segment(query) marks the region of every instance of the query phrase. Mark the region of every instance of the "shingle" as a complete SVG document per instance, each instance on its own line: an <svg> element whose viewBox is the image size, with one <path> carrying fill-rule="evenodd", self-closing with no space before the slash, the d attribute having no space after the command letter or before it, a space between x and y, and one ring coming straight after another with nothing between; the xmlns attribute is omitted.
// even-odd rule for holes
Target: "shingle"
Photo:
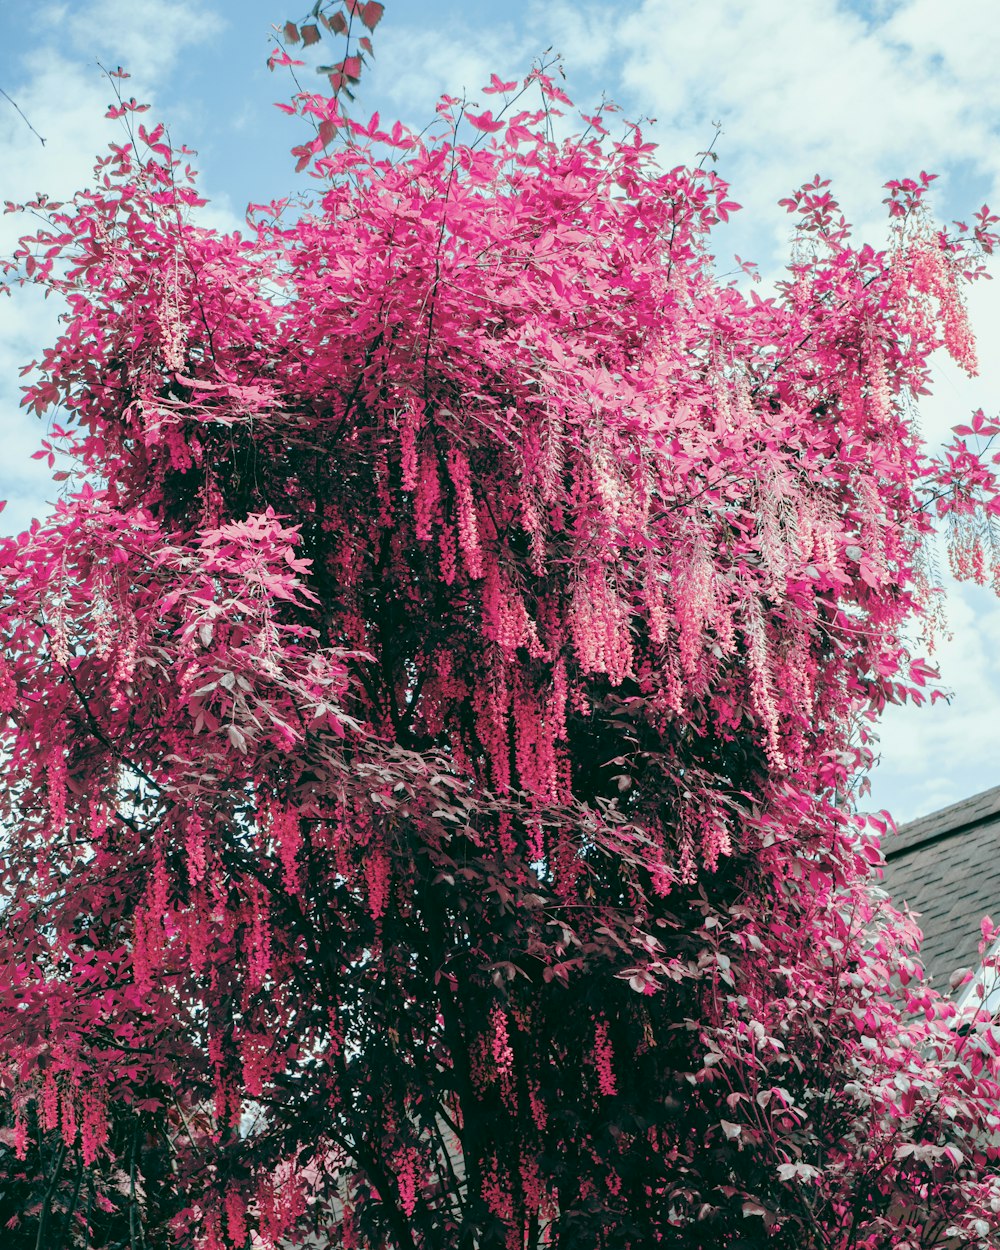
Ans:
<svg viewBox="0 0 1000 1250"><path fill-rule="evenodd" d="M896 906L907 905L923 931L922 960L938 987L947 990L950 973L961 967L975 966L979 960L980 919L987 913L1000 921L1000 787L995 787L952 806L901 826L896 835L888 835L882 844L887 859L883 884Z"/></svg>
<svg viewBox="0 0 1000 1250"><path fill-rule="evenodd" d="M957 830L995 814L1000 814L1000 786L996 786L931 814L919 818L900 826L896 834L888 836L885 847L887 852L893 854L924 841L927 837L939 837L953 830Z"/></svg>

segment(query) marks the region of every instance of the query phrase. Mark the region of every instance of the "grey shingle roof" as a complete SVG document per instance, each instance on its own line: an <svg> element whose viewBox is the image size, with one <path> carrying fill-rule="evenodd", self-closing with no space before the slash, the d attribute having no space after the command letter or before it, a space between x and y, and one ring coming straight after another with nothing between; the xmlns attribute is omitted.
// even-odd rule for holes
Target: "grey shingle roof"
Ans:
<svg viewBox="0 0 1000 1250"><path fill-rule="evenodd" d="M895 904L907 903L924 934L921 959L939 989L947 991L950 974L958 968L978 965L979 922L985 913L1000 921L1000 785L901 827L896 835L888 835L882 843L886 858L884 886Z"/></svg>

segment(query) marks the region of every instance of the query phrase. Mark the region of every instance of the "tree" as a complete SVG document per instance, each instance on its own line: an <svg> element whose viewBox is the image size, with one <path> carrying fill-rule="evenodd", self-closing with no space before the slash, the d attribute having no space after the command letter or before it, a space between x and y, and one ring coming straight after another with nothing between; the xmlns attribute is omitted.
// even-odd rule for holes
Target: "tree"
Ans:
<svg viewBox="0 0 1000 1250"><path fill-rule="evenodd" d="M768 299L715 277L709 231L737 207L714 171L659 167L638 126L613 139L606 108L566 143L550 137L564 95L544 66L520 83L491 82L489 109L446 97L428 135L345 118L335 99L302 93L294 106L320 127L304 157L317 186L311 210L258 206L249 238L200 228L192 173L130 100L112 110L130 129L71 205L33 204L49 223L23 242L7 273L66 299L66 327L25 391L30 408L59 416L41 451L68 486L52 517L2 546L4 817L0 1001L0 1199L10 1247L196 1245L394 1247L884 1247L1000 1244L995 1156L1000 1036L986 1017L965 1020L921 979L915 932L877 890L881 818L857 815L851 789L885 702L923 697L934 674L905 641L932 594L926 545L935 515L951 526L960 567L984 578L997 486L982 444L999 432L981 413L940 458L929 458L908 414L938 345L975 368L961 291L997 241L989 211L950 235L932 225L922 205L929 177L889 184L890 249L857 246L820 178L786 201L799 233L787 278Z"/></svg>

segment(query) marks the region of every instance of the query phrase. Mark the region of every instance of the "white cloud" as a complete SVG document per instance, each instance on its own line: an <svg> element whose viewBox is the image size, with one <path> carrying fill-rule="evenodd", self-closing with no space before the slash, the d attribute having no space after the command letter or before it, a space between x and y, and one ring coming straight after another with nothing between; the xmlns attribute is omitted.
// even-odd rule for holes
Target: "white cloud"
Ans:
<svg viewBox="0 0 1000 1250"><path fill-rule="evenodd" d="M620 79L629 93L658 117L664 138L680 161L703 145L713 119L722 121L721 166L757 229L770 221L771 244L782 250L788 231L785 217L774 201L818 172L831 179L849 218L869 230L884 219L881 184L889 177L917 173L922 167L949 170L957 161L996 161L981 94L953 72L953 59L936 56L935 32L946 24L929 11L940 6L907 3L885 24L867 22L841 5L804 5L795 0L708 0L694 7L679 0L645 0L619 27L615 50L624 52ZM1000 19L985 17L983 45L1000 35Z"/></svg>
<svg viewBox="0 0 1000 1250"><path fill-rule="evenodd" d="M65 19L63 29L76 53L81 56L100 59L112 71L120 64L134 75L138 86L159 86L189 47L199 45L219 35L224 24L211 9L182 0L144 0L141 5L132 0L92 0L85 4L77 4L61 9Z"/></svg>
<svg viewBox="0 0 1000 1250"><path fill-rule="evenodd" d="M509 74L512 79L522 77L535 52L523 33L499 24L476 30L468 29L446 32L392 26L387 19L385 27L379 27L375 84L397 111L404 122L419 132L434 116L434 105L443 93L475 100L481 87L489 83L491 73Z"/></svg>
<svg viewBox="0 0 1000 1250"><path fill-rule="evenodd" d="M1000 764L996 732L1000 678L1000 605L989 591L948 581L948 615L953 637L941 644L934 658L940 664L945 685L953 691L952 703L918 708L909 705L888 710L882 725L883 762L874 775L873 798L875 807L888 806L899 822L927 813L1000 782Z"/></svg>

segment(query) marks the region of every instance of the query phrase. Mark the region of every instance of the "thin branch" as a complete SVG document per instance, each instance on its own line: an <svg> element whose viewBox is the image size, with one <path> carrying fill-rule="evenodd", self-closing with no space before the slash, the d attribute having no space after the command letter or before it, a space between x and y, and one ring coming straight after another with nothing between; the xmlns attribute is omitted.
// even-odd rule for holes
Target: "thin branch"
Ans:
<svg viewBox="0 0 1000 1250"><path fill-rule="evenodd" d="M14 100L6 91L0 88L0 94L15 110L22 119L28 128L36 137L44 147L46 143L46 139L40 135Z"/></svg>

